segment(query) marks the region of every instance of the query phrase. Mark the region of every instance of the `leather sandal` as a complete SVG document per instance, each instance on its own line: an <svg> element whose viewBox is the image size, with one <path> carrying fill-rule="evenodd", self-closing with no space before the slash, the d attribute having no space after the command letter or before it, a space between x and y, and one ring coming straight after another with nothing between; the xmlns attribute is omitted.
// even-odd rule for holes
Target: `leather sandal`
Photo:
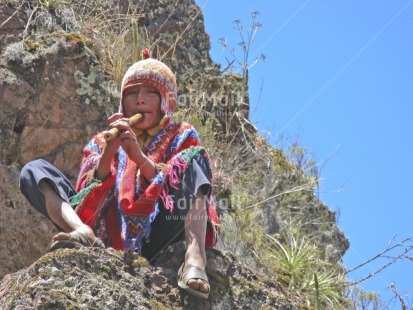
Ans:
<svg viewBox="0 0 413 310"><path fill-rule="evenodd" d="M201 298L206 299L209 297L210 287L208 279L204 269L192 266L187 267L184 271L185 262L178 271L178 286L184 290L188 293ZM208 292L203 292L196 289L191 288L188 284L189 280L193 279L199 279L203 281L208 287Z"/></svg>
<svg viewBox="0 0 413 310"><path fill-rule="evenodd" d="M101 239L97 238L96 239L94 243L91 243L84 233L83 235L83 233L76 231L74 231L68 234L71 236L70 239L67 239L57 240L52 243L50 248L50 252L51 252L57 249L66 248L71 248L92 247L105 248L104 244Z"/></svg>

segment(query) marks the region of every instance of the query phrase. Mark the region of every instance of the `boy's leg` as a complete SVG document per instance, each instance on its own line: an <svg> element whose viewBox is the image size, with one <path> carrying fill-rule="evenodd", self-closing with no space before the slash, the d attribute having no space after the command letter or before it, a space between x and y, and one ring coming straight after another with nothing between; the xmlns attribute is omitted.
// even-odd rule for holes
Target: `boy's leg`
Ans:
<svg viewBox="0 0 413 310"><path fill-rule="evenodd" d="M20 189L22 193L33 207L51 220L60 231L71 232L75 230L85 234L89 241L94 242L95 238L92 230L87 226L83 224L68 202L70 197L76 194L75 190L68 179L55 167L45 160L39 159L28 163L23 168L20 175ZM63 240L70 239L70 235L66 233L60 233L53 238L56 240Z"/></svg>
<svg viewBox="0 0 413 310"><path fill-rule="evenodd" d="M187 249L185 257L185 266L192 266L201 269L205 269L206 265L205 242L208 215L207 217L207 209L203 193L199 188L197 195L197 197L193 202L185 218L185 238L187 246ZM204 292L209 292L209 287L205 282L199 279L190 279L187 284L192 288Z"/></svg>
<svg viewBox="0 0 413 310"><path fill-rule="evenodd" d="M88 239L91 244L92 244L97 240L91 228L83 223L78 216L69 203L62 199L49 185L46 181L42 180L39 183L39 187L42 191L44 195L45 201L45 205L47 213L50 219L57 225L62 228L64 232L59 233L53 237L53 241L64 240L68 240L72 237L69 233L74 231L79 232L85 235Z"/></svg>

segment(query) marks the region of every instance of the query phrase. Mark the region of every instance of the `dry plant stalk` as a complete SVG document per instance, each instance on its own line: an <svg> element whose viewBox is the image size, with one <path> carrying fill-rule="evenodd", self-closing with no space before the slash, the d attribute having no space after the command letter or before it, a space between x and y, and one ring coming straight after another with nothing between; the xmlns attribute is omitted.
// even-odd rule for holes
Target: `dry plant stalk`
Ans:
<svg viewBox="0 0 413 310"><path fill-rule="evenodd" d="M350 284L351 286L355 286L365 281L374 276L403 258L408 258L407 254L413 249L413 245L408 245L413 241L413 237L409 237L396 244L392 245L394 239L391 239L386 249L359 265L351 269L347 270L346 275L378 259L384 258L389 259L390 257L390 261L375 271L370 273L366 276ZM401 252L394 256L389 256L386 254L397 248L402 248Z"/></svg>
<svg viewBox="0 0 413 310"><path fill-rule="evenodd" d="M394 283L392 283L391 286L390 286L393 291L393 292L398 299L399 299L402 309L403 310L408 310L408 307L406 303L402 297L397 290L397 289Z"/></svg>
<svg viewBox="0 0 413 310"><path fill-rule="evenodd" d="M128 67L140 59L141 50L146 47L151 46L149 36L145 28L139 26L139 21L144 15L136 9L129 7L126 13L122 13L119 8L108 10L104 10L99 6L85 6L84 14L80 16L79 21L82 34L91 39L98 54L103 71L107 74L119 85Z"/></svg>

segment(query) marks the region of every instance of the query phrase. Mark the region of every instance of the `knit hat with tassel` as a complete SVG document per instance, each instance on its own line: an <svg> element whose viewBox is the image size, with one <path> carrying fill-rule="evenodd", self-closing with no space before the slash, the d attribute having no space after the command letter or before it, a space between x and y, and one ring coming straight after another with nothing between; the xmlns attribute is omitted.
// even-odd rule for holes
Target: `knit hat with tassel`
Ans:
<svg viewBox="0 0 413 310"><path fill-rule="evenodd" d="M142 60L135 63L128 69L124 76L121 87L120 111L122 111L122 103L123 95L126 89L135 85L144 83L144 84L153 86L161 93L161 111L166 117L170 118L176 108L177 88L175 75L167 65L162 62L152 58L150 58L150 52L147 48L142 51Z"/></svg>

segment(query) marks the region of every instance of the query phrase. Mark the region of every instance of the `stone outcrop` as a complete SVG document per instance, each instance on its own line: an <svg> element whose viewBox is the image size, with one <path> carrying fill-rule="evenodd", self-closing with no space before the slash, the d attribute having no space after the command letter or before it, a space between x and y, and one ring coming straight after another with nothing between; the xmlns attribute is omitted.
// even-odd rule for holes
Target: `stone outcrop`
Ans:
<svg viewBox="0 0 413 310"><path fill-rule="evenodd" d="M6 276L0 283L0 305L2 310L23 309L189 309L307 309L299 299L285 292L284 288L270 278L258 275L240 264L230 255L214 250L207 251L208 265L208 275L211 286L210 296L206 301L191 296L177 288L177 272L184 254L184 244L178 243L161 255L159 264L151 265L144 259L135 254L127 254L110 250L85 248L78 250L62 249L46 255L27 268Z"/></svg>

